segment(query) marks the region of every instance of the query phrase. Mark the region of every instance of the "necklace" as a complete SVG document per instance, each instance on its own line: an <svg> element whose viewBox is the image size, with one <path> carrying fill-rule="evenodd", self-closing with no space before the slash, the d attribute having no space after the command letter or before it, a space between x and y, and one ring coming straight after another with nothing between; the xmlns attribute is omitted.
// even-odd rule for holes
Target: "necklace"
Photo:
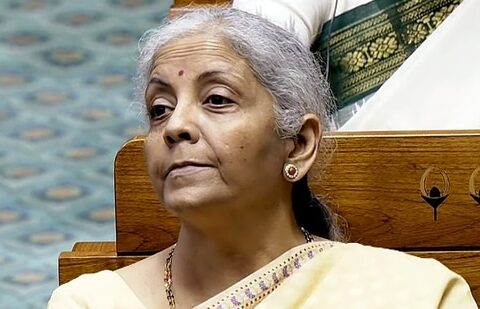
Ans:
<svg viewBox="0 0 480 309"><path fill-rule="evenodd" d="M173 283L172 276L172 265L173 255L176 245L175 243L170 251L167 257L165 262L164 273L164 283L167 300L171 309L175 309L175 300L172 288ZM301 226L301 230L304 236L306 243L310 243L314 240L313 236L306 230Z"/></svg>

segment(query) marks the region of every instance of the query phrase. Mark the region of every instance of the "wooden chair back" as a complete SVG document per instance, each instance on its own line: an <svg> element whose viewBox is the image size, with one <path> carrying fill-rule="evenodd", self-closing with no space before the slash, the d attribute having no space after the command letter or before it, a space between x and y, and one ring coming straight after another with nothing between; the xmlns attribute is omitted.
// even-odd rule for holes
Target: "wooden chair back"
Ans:
<svg viewBox="0 0 480 309"><path fill-rule="evenodd" d="M175 0L173 4L170 9L170 13L169 11L170 16L175 16L180 15L191 10L194 10L197 6L202 5L210 5L208 6L215 5L230 6L232 2L231 0L179 0Z"/></svg>
<svg viewBox="0 0 480 309"><path fill-rule="evenodd" d="M402 250L420 256L436 258L468 280L477 301L480 297L480 131L460 131L442 132L432 132L338 133L325 137L326 143L334 151L327 160L320 155L309 177L310 185L315 192L324 197L328 204L348 222L350 241L376 246ZM148 177L143 152L144 137L138 137L127 142L117 154L114 171L116 224L116 243L78 243L71 252L63 252L60 257L60 281L65 282L82 273L122 267L163 249L175 242L179 226L178 220L167 212L158 200ZM433 205L437 207L437 215L435 221Z"/></svg>
<svg viewBox="0 0 480 309"><path fill-rule="evenodd" d="M478 187L470 190L471 178L480 178L480 137L479 133L430 133L418 133L352 134L337 134L326 138L335 149L326 166L322 155L317 161L314 170L317 174L310 175L310 186L321 196L326 198L331 207L348 221L352 241L383 247L407 250L419 250L426 247L439 249L480 247L480 206L471 194L478 191ZM152 253L173 244L177 238L178 221L165 210L159 202L146 173L143 155L143 137L129 141L118 153L115 163L115 188L117 235L117 252L122 253ZM437 220L434 220L434 208L424 199L434 186L448 196L437 209Z"/></svg>

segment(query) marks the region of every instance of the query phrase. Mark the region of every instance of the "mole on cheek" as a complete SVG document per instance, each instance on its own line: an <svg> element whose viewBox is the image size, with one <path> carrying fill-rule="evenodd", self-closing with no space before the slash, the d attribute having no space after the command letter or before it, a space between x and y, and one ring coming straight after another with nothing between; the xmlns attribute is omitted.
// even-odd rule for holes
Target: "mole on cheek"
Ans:
<svg viewBox="0 0 480 309"><path fill-rule="evenodd" d="M184 70L180 70L178 73L178 76L182 76L184 74Z"/></svg>

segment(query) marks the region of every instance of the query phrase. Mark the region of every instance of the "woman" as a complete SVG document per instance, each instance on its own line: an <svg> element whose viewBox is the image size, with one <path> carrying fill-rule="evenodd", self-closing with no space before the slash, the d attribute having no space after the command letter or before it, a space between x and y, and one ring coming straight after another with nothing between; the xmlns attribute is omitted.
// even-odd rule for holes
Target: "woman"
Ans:
<svg viewBox="0 0 480 309"><path fill-rule="evenodd" d="M49 304L50 308L208 308L311 308L326 307L341 308L361 305L371 308L417 307L472 308L476 307L468 287L463 279L435 261L416 258L399 252L334 241L339 238L335 217L309 190L306 176L316 157L330 104L329 90L310 51L288 32L258 17L233 9L203 9L185 15L147 33L141 42L139 65L138 92L148 111L150 130L145 142L145 153L148 171L155 189L165 206L181 218L182 224L177 244L142 261L114 272L108 271L83 276L58 288L53 294ZM401 276L395 272L401 268Z"/></svg>

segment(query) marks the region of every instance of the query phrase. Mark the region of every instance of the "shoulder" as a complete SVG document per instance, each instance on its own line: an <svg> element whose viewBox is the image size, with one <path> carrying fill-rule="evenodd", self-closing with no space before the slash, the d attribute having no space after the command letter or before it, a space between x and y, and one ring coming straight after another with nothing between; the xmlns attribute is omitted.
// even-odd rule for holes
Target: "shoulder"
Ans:
<svg viewBox="0 0 480 309"><path fill-rule="evenodd" d="M140 281L145 282L145 278L163 278L163 264L171 248L171 247L166 249L130 265L119 269L115 271L128 285L132 287Z"/></svg>
<svg viewBox="0 0 480 309"><path fill-rule="evenodd" d="M446 279L459 276L434 259L417 257L400 251L363 245L356 243L349 243L347 244L339 244L333 251L337 257L338 265L345 268L353 267L367 270L372 268L372 273L380 273L384 274L393 273L398 277L399 275L404 276L415 277L442 278Z"/></svg>
<svg viewBox="0 0 480 309"><path fill-rule="evenodd" d="M145 308L142 304L120 276L114 272L107 270L90 274L85 274L71 281L60 286L53 292L48 304L48 309L65 308Z"/></svg>
<svg viewBox="0 0 480 309"><path fill-rule="evenodd" d="M60 293L66 293L71 294L80 291L92 292L97 293L101 293L106 287L123 288L122 279L118 275L113 272L108 270L104 270L96 273L92 273L84 274L75 279L60 286L54 291L53 295Z"/></svg>
<svg viewBox="0 0 480 309"><path fill-rule="evenodd" d="M133 264L119 269L115 271L133 290L143 290L149 286L157 288L159 279L163 279L163 273L165 260L172 247L170 247Z"/></svg>
<svg viewBox="0 0 480 309"><path fill-rule="evenodd" d="M120 269L115 272L124 280L131 290L146 307L151 308L166 308L169 306L165 296L164 289L159 287L163 287L164 266L166 258L172 247L166 249L129 266Z"/></svg>
<svg viewBox="0 0 480 309"><path fill-rule="evenodd" d="M421 258L399 251L362 245L354 243L340 244L331 249L334 273L346 281L360 285L372 294L381 290L387 289L392 297L407 298L413 298L419 301L424 300L430 302L435 299L439 307L449 304L465 304L465 308L471 308L470 304L475 304L469 286L463 278L436 260L428 258Z"/></svg>
<svg viewBox="0 0 480 309"><path fill-rule="evenodd" d="M399 263L414 266L419 265L423 266L427 265L430 267L438 267L446 269L443 265L434 259L420 258L401 251L364 245L357 243L342 243L335 246L336 249L346 261L352 260L358 263L373 263L379 266L392 263Z"/></svg>

